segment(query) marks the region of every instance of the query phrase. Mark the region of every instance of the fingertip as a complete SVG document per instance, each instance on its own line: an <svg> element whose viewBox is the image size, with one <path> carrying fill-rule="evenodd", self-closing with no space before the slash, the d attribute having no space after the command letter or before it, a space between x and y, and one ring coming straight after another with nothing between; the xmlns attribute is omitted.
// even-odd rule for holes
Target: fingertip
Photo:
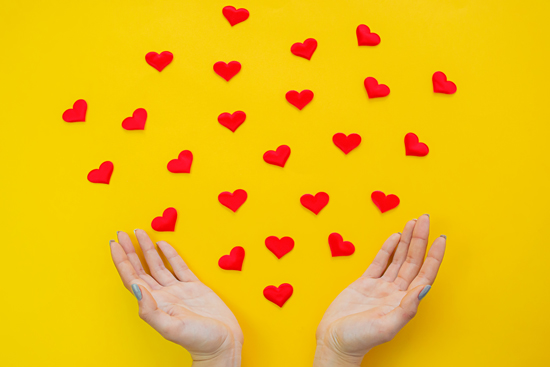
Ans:
<svg viewBox="0 0 550 367"><path fill-rule="evenodd" d="M420 301L427 295L430 290L432 286L430 285L426 285L419 294L418 296L418 300Z"/></svg>
<svg viewBox="0 0 550 367"><path fill-rule="evenodd" d="M447 236L443 234L439 236L442 237L446 240L445 241L447 240Z"/></svg>
<svg viewBox="0 0 550 367"><path fill-rule="evenodd" d="M131 288L134 295L138 301L141 301L143 297L141 290L139 286L140 285L134 284L131 285Z"/></svg>

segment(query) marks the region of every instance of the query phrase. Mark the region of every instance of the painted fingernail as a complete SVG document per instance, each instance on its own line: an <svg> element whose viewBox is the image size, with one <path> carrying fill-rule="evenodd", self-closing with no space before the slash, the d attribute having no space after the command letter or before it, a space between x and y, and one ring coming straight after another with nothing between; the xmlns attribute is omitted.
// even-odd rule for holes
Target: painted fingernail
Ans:
<svg viewBox="0 0 550 367"><path fill-rule="evenodd" d="M400 232L396 232L400 235L402 235L402 233Z"/></svg>
<svg viewBox="0 0 550 367"><path fill-rule="evenodd" d="M109 243L109 245L112 245L113 242L116 242L114 240L110 240Z"/></svg>
<svg viewBox="0 0 550 367"><path fill-rule="evenodd" d="M132 284L131 288L134 295L137 299L139 302L142 298L142 294L140 289L138 285L136 284Z"/></svg>
<svg viewBox="0 0 550 367"><path fill-rule="evenodd" d="M447 236L446 235L443 235L439 236L444 238L447 239Z"/></svg>
<svg viewBox="0 0 550 367"><path fill-rule="evenodd" d="M136 234L136 231L139 229L134 229L134 233Z"/></svg>
<svg viewBox="0 0 550 367"><path fill-rule="evenodd" d="M422 300L427 294L430 290L431 289L431 285L426 285L420 293L418 297L419 300Z"/></svg>
<svg viewBox="0 0 550 367"><path fill-rule="evenodd" d="M430 215L428 214L423 214L426 215L429 219Z"/></svg>

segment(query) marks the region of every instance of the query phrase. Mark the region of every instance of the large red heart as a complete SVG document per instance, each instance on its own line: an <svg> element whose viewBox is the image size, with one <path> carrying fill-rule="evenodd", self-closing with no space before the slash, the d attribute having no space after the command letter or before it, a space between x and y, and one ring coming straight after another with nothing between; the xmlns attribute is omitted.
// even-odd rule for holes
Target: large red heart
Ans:
<svg viewBox="0 0 550 367"><path fill-rule="evenodd" d="M317 47L318 44L316 40L312 38L309 38L304 41L304 43L294 43L291 47L291 51L294 55L305 58L305 59L310 60Z"/></svg>
<svg viewBox="0 0 550 367"><path fill-rule="evenodd" d="M168 51L164 51L159 54L155 52L151 52L147 53L145 58L147 63L154 68L160 72L173 61L173 54Z"/></svg>
<svg viewBox="0 0 550 367"><path fill-rule="evenodd" d="M114 167L113 163L109 161L104 161L98 169L94 169L89 172L87 176L88 181L94 183L98 183L109 184L112 173L113 173Z"/></svg>
<svg viewBox="0 0 550 367"><path fill-rule="evenodd" d="M296 107L300 110L302 110L306 105L310 103L314 96L313 92L310 90L303 90L300 92L294 91L296 90L291 90L286 93L286 98L288 102Z"/></svg>
<svg viewBox="0 0 550 367"><path fill-rule="evenodd" d="M420 157L428 155L429 150L428 146L424 143L419 142L419 139L417 135L413 133L409 133L405 135L404 143L405 141L406 155L409 156L418 156Z"/></svg>
<svg viewBox="0 0 550 367"><path fill-rule="evenodd" d="M263 293L265 298L270 301L281 307L285 304L288 299L292 296L293 292L293 288L289 283L284 283L277 287L272 285L265 287Z"/></svg>
<svg viewBox="0 0 550 367"><path fill-rule="evenodd" d="M328 204L329 200L329 195L324 192L318 192L315 196L308 194L303 195L300 199L300 201L303 206L311 211L316 215Z"/></svg>
<svg viewBox="0 0 550 367"><path fill-rule="evenodd" d="M266 247L279 259L280 259L294 248L294 240L290 237L283 237L280 239L275 236L271 236L266 238L265 243Z"/></svg>
<svg viewBox="0 0 550 367"><path fill-rule="evenodd" d="M240 189L236 189L233 193L229 192L223 192L219 194L218 199L220 203L228 208L234 212L236 212L240 207L247 199L247 191Z"/></svg>
<svg viewBox="0 0 550 367"><path fill-rule="evenodd" d="M352 255L355 251L355 247L352 243L348 241L344 241L341 235L337 233L331 233L328 238L329 246L331 251L332 257L343 256L348 256Z"/></svg>
<svg viewBox="0 0 550 367"><path fill-rule="evenodd" d="M373 202L379 209L383 213L394 208L398 206L401 200L395 195L391 194L386 196L382 191L375 191L371 193L371 198Z"/></svg>
<svg viewBox="0 0 550 367"><path fill-rule="evenodd" d="M433 89L435 93L454 94L457 90L456 84L452 81L448 81L446 76L442 71L438 71L433 74L432 79L433 85Z"/></svg>
<svg viewBox="0 0 550 367"><path fill-rule="evenodd" d="M333 136L333 143L345 153L346 155L358 146L361 142L361 136L354 133L347 136L342 133L338 133Z"/></svg>
<svg viewBox="0 0 550 367"><path fill-rule="evenodd" d="M158 217L154 218L151 224L153 230L161 232L162 231L174 231L177 218L177 212L175 208L170 207L163 211L163 215Z"/></svg>
<svg viewBox="0 0 550 367"><path fill-rule="evenodd" d="M190 173L191 165L192 165L193 157L192 152L188 150L185 150L180 152L177 159L173 159L167 164L167 168L169 172L176 173Z"/></svg>
<svg viewBox="0 0 550 367"><path fill-rule="evenodd" d="M241 271L245 255L245 251L243 247L237 246L231 250L230 255L225 255L220 258L218 262L219 267L225 270L234 270Z"/></svg>
<svg viewBox="0 0 550 367"><path fill-rule="evenodd" d="M362 24L357 27L356 32L359 47L360 46L375 46L379 44L381 40L379 35L370 31L369 27L363 24Z"/></svg>
<svg viewBox="0 0 550 367"><path fill-rule="evenodd" d="M371 77L367 77L364 81L364 85L366 89L369 98L376 98L388 96L390 92L390 88L386 85L382 84L378 84L377 80L375 78Z"/></svg>
<svg viewBox="0 0 550 367"><path fill-rule="evenodd" d="M125 118L122 123L122 127L126 130L144 130L145 125L147 117L147 111L142 108L137 108L133 113L132 117Z"/></svg>
<svg viewBox="0 0 550 367"><path fill-rule="evenodd" d="M227 112L223 113L218 116L218 122L223 126L227 128L233 132L235 132L238 127L244 122L246 118L246 114L242 111L237 111L232 114Z"/></svg>
<svg viewBox="0 0 550 367"><path fill-rule="evenodd" d="M240 63L236 61L232 61L227 64L223 61L219 61L214 64L213 68L216 74L217 74L227 81L231 80L241 69L241 65Z"/></svg>
<svg viewBox="0 0 550 367"><path fill-rule="evenodd" d="M236 9L235 7L231 6L227 6L222 9L222 12L224 16L229 22L231 26L233 26L248 19L249 15L249 11L244 8Z"/></svg>
<svg viewBox="0 0 550 367"><path fill-rule="evenodd" d="M291 152L290 148L286 145L280 145L276 151L270 150L264 153L263 157L264 161L270 164L279 166L284 167L289 157Z"/></svg>
<svg viewBox="0 0 550 367"><path fill-rule="evenodd" d="M62 117L65 122L85 122L85 120L87 109L87 103L84 99L80 99L75 101L72 109L68 109L63 113Z"/></svg>

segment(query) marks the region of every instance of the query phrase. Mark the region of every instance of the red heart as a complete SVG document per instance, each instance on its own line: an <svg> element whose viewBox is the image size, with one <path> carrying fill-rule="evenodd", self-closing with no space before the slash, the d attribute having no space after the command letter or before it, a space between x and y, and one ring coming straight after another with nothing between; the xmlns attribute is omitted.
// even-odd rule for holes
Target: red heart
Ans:
<svg viewBox="0 0 550 367"><path fill-rule="evenodd" d="M367 77L364 82L364 85L367 91L368 97L371 98L385 97L385 96L389 95L390 91L389 87L386 85L382 84L378 84L377 80L375 78L371 77Z"/></svg>
<svg viewBox="0 0 550 367"><path fill-rule="evenodd" d="M398 206L401 200L395 195L391 194L386 196L382 191L375 191L371 193L371 198L373 202L379 209L383 213L394 208Z"/></svg>
<svg viewBox="0 0 550 367"><path fill-rule="evenodd" d="M306 105L310 103L314 96L313 92L310 90L302 90L299 94L296 90L292 90L286 93L286 98L288 102L296 107L300 110L302 110Z"/></svg>
<svg viewBox="0 0 550 367"><path fill-rule="evenodd" d="M428 155L429 150L428 146L424 143L420 143L417 135L413 133L409 133L405 135L404 143L405 141L406 155L409 156L418 156L420 157Z"/></svg>
<svg viewBox="0 0 550 367"><path fill-rule="evenodd" d="M87 103L84 99L80 99L75 101L72 109L68 109L63 113L62 117L65 122L84 122L85 120L87 109Z"/></svg>
<svg viewBox="0 0 550 367"><path fill-rule="evenodd" d="M248 19L249 15L249 11L243 8L237 9L235 7L231 6L227 6L222 9L222 12L224 16L229 22L231 26L233 26Z"/></svg>
<svg viewBox="0 0 550 367"><path fill-rule="evenodd" d="M369 27L363 24L362 24L357 27L356 32L359 47L360 46L375 46L379 44L381 40L379 35L370 31Z"/></svg>
<svg viewBox="0 0 550 367"><path fill-rule="evenodd" d="M112 173L113 173L114 167L113 163L109 161L105 161L100 165L99 169L94 169L89 172L87 176L88 181L94 183L98 183L109 184Z"/></svg>
<svg viewBox="0 0 550 367"><path fill-rule="evenodd" d="M144 130L145 125L147 117L147 111L142 108L137 108L133 113L132 117L125 118L122 123L122 127L126 130Z"/></svg>
<svg viewBox="0 0 550 367"><path fill-rule="evenodd" d="M435 93L454 94L457 90L456 84L452 81L448 81L446 76L442 71L438 71L433 74L432 79L433 85L433 89Z"/></svg>
<svg viewBox="0 0 550 367"><path fill-rule="evenodd" d="M265 287L263 293L265 298L270 301L281 307L285 304L288 299L292 296L293 292L293 288L290 284L284 283L277 287L272 285Z"/></svg>
<svg viewBox="0 0 550 367"><path fill-rule="evenodd" d="M155 52L151 52L147 53L145 58L147 63L151 66L153 67L160 72L167 66L171 63L173 59L173 55L171 52L167 51L163 51L159 56L159 54Z"/></svg>
<svg viewBox="0 0 550 367"><path fill-rule="evenodd" d="M318 192L315 196L308 194L303 195L300 199L300 201L303 206L311 211L316 215L328 204L329 200L329 195L324 192Z"/></svg>
<svg viewBox="0 0 550 367"><path fill-rule="evenodd" d="M227 128L233 132L235 132L238 127L244 122L246 118L246 114L242 111L237 111L232 114L228 113L223 113L218 116L218 122L223 126Z"/></svg>
<svg viewBox="0 0 550 367"><path fill-rule="evenodd" d="M220 258L218 262L219 267L225 270L234 270L241 271L245 255L245 251L243 247L237 246L231 250L230 255L225 255Z"/></svg>
<svg viewBox="0 0 550 367"><path fill-rule="evenodd" d="M231 80L241 69L241 65L240 63L236 61L232 61L227 64L223 61L219 61L214 64L213 68L216 73L220 76L227 81Z"/></svg>
<svg viewBox="0 0 550 367"><path fill-rule="evenodd" d="M283 237L280 239L275 236L271 236L266 238L265 243L266 247L279 259L281 258L289 252L294 248L294 240L290 237Z"/></svg>
<svg viewBox="0 0 550 367"><path fill-rule="evenodd" d="M355 251L355 247L352 243L348 241L344 241L341 235L337 233L331 233L328 238L329 246L331 251L332 257L343 256L348 256L352 255Z"/></svg>
<svg viewBox="0 0 550 367"><path fill-rule="evenodd" d="M219 194L218 199L220 203L228 208L234 212L236 212L240 207L247 199L247 192L241 189L237 189L233 193L229 192L223 192Z"/></svg>
<svg viewBox="0 0 550 367"><path fill-rule="evenodd" d="M318 44L316 40L312 38L309 38L304 41L304 43L294 43L291 47L291 51L294 55L305 58L305 59L310 60L317 47Z"/></svg>
<svg viewBox="0 0 550 367"><path fill-rule="evenodd" d="M163 211L163 215L158 217L154 218L151 224L153 230L161 232L162 231L174 231L177 218L177 212L175 208L170 207Z"/></svg>
<svg viewBox="0 0 550 367"><path fill-rule="evenodd" d="M361 142L361 136L357 134L353 133L348 136L342 133L338 133L333 136L333 143L345 153L346 155L358 146Z"/></svg>
<svg viewBox="0 0 550 367"><path fill-rule="evenodd" d="M188 150L185 150L180 152L177 159L173 159L167 164L167 168L169 172L176 173L190 173L191 165L192 165L193 157L192 152Z"/></svg>
<svg viewBox="0 0 550 367"><path fill-rule="evenodd" d="M263 157L264 161L270 164L279 166L284 167L289 157L291 152L290 148L286 145L280 145L276 151L270 150L264 153Z"/></svg>

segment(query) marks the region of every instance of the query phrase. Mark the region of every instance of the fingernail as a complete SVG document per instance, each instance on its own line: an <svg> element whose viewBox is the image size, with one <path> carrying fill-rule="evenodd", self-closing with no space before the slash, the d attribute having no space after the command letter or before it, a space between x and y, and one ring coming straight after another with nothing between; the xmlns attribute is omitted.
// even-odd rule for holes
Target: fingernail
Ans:
<svg viewBox="0 0 550 367"><path fill-rule="evenodd" d="M114 240L110 240L109 243L110 247L114 241L115 242Z"/></svg>
<svg viewBox="0 0 550 367"><path fill-rule="evenodd" d="M439 236L444 238L447 239L447 236L446 235L443 235Z"/></svg>
<svg viewBox="0 0 550 367"><path fill-rule="evenodd" d="M428 214L423 214L429 217L428 218L431 216Z"/></svg>
<svg viewBox="0 0 550 367"><path fill-rule="evenodd" d="M411 220L416 221L418 220L415 218Z"/></svg>
<svg viewBox="0 0 550 367"><path fill-rule="evenodd" d="M131 288L134 295L137 299L139 302L142 298L142 294L140 289L138 285L136 284L132 284Z"/></svg>
<svg viewBox="0 0 550 367"><path fill-rule="evenodd" d="M402 233L400 232L396 232L400 235L402 235Z"/></svg>
<svg viewBox="0 0 550 367"><path fill-rule="evenodd" d="M134 233L136 234L137 229L134 229Z"/></svg>
<svg viewBox="0 0 550 367"><path fill-rule="evenodd" d="M431 289L431 285L426 285L420 293L418 297L419 300L422 300L427 294L430 290Z"/></svg>

